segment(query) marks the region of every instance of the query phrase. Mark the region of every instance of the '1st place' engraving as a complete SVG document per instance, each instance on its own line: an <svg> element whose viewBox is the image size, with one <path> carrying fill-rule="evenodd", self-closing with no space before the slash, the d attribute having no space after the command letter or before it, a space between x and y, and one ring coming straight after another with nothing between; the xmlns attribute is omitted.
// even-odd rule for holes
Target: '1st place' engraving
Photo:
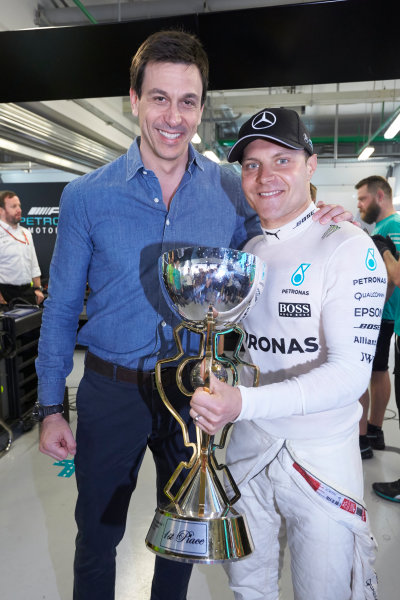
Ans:
<svg viewBox="0 0 400 600"><path fill-rule="evenodd" d="M208 527L207 523L197 523L181 520L175 520L168 519L160 542L160 546L166 549L173 550L179 550L180 553L187 554L193 554L206 555L208 548L207 540L208 536Z"/></svg>

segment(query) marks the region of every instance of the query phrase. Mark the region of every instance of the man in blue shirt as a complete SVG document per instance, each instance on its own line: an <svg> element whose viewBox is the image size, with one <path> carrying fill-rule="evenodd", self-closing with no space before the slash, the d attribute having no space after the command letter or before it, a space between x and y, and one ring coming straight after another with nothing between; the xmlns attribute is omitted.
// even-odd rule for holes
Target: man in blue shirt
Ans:
<svg viewBox="0 0 400 600"><path fill-rule="evenodd" d="M74 600L114 600L116 547L124 535L128 508L146 447L151 449L156 464L158 505L167 502L162 490L179 462L188 458L179 425L163 404L156 390L153 373L157 360L176 354L172 330L178 322L167 306L159 285L157 262L162 252L188 246L239 247L260 231L257 217L244 199L239 178L232 172L221 168L194 150L190 142L200 122L207 90L208 64L206 54L196 37L182 32L167 31L154 34L143 43L132 60L130 96L133 114L138 117L141 133L125 154L113 162L70 183L61 197L58 235L50 271L49 297L44 311L37 364L39 400L38 413L43 421L39 449L59 461L74 454L78 489L76 516L78 528L74 569ZM76 442L61 412L66 377L72 368L77 326L87 282L90 289L87 305L88 322L78 333L78 343L88 347L84 375L77 394L78 416ZM156 557L151 600L184 600L192 566ZM188 401L177 389L174 369L163 372L163 382L168 398L193 430ZM189 333L183 340L184 351L192 354L198 350L198 336ZM322 223L343 211L340 207L323 207L319 214Z"/></svg>

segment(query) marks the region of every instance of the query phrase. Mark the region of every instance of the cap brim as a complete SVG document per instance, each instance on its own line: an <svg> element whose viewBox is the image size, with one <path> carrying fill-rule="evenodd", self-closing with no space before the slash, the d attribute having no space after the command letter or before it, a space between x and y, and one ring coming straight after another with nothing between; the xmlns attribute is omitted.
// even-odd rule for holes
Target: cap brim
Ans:
<svg viewBox="0 0 400 600"><path fill-rule="evenodd" d="M283 138L277 138L273 136L269 135L262 134L256 133L258 134L251 134L242 138L236 142L229 152L227 157L227 161L231 163L236 162L236 161L241 162L242 157L245 147L250 143L256 139L267 139L289 148L297 150L306 150L309 154L309 151L303 146L299 144L294 144L294 143Z"/></svg>

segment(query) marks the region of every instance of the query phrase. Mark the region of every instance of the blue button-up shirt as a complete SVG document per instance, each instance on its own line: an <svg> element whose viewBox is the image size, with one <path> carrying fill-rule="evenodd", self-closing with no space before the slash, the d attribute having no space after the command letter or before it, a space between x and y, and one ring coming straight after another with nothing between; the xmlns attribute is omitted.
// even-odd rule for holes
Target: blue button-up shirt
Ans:
<svg viewBox="0 0 400 600"><path fill-rule="evenodd" d="M260 233L257 216L248 206L241 189L240 178L231 171L210 161L190 147L187 169L167 211L159 182L153 171L144 168L136 139L126 154L109 164L68 184L61 197L57 239L50 269L49 295L44 310L36 365L39 381L39 400L43 405L62 402L66 377L72 369L74 348L77 341L99 357L122 366L152 371L158 359L174 355L176 351L172 328L179 323L164 299L158 276L158 258L166 251L186 246L242 247L246 240ZM90 290L86 308L88 321L80 330L76 341L77 328L87 282ZM185 333L184 347L187 351L198 352L198 335Z"/></svg>

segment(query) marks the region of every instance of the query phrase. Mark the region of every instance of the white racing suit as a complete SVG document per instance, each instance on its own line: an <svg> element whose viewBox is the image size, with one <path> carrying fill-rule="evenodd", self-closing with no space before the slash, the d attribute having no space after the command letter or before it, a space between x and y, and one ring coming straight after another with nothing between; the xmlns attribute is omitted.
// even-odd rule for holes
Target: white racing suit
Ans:
<svg viewBox="0 0 400 600"><path fill-rule="evenodd" d="M386 291L386 270L377 250L367 235L350 223L322 226L310 219L315 208L313 204L296 220L277 230L266 232L246 245L245 250L261 257L268 267L264 293L243 322L246 333L246 360L260 367L260 387L251 389L252 372L245 368L241 378L242 410L234 426L227 452L227 463L242 495L235 508L246 514L255 545L255 552L245 560L225 565L236 600L278 600L279 528L284 520L291 557L291 566L295 600L377 600L377 584L373 566L376 544L370 532L363 496L363 480L358 438L358 425L362 410L358 400L368 386Z"/></svg>

